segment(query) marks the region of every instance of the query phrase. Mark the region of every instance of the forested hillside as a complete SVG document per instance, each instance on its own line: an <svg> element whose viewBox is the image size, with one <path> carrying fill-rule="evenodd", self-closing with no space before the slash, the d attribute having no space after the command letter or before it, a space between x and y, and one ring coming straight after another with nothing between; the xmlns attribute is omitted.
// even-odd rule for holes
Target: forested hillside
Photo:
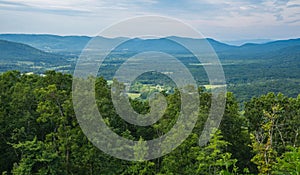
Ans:
<svg viewBox="0 0 300 175"><path fill-rule="evenodd" d="M61 66L65 66L68 62L69 56L62 55L46 52L43 51L22 43L13 42L4 40L0 40L0 52L1 50L0 59L0 72L4 72L10 70L19 70L23 72L30 72L41 73L49 68L53 68Z"/></svg>
<svg viewBox="0 0 300 175"><path fill-rule="evenodd" d="M239 108L239 104L232 93L227 93L226 109L220 126L207 145L199 147L198 140L208 116L208 111L210 107L211 94L199 87L200 105L200 110L197 123L191 135L181 145L168 155L149 161L133 162L117 159L102 152L91 143L83 133L77 122L72 103L72 75L51 71L46 72L45 76L21 74L17 71L8 71L0 75L0 171L4 174L87 174L91 175L108 174L208 174L300 174L300 140L299 136L300 120L300 97L290 98L280 93L276 94L270 93L252 99L247 101L243 110ZM176 121L180 108L180 94L178 90L171 94L163 93L168 103L167 108L162 118L156 123L148 127L141 127L127 123L117 115L112 103L110 87L104 78L96 78L96 102L99 110L107 124L114 132L126 138L134 140L149 140L157 137L169 131ZM144 114L149 112L149 102L130 99L131 104L138 113Z"/></svg>
<svg viewBox="0 0 300 175"><path fill-rule="evenodd" d="M15 62L22 61L35 62L38 58L39 62L60 64L64 62L66 57L66 56L59 55L46 52L37 49L25 44L7 41L5 40L0 40L0 48L1 52L0 59L2 61L8 61Z"/></svg>

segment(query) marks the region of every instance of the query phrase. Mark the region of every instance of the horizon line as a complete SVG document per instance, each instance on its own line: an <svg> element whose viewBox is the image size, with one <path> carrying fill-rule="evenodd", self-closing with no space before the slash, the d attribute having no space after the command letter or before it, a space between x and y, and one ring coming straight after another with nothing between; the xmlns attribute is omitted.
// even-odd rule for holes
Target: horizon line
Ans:
<svg viewBox="0 0 300 175"><path fill-rule="evenodd" d="M223 40L212 37L196 38L192 37L178 36L165 36L161 37L154 38L154 36L153 39L161 39L171 37L187 38L192 39L212 39L218 42L221 42L230 45L234 45L238 46L240 44L232 44L229 42L243 42L245 43L241 45L248 44L263 44L271 42L279 41L284 40L289 40L300 39L300 37L294 38L275 38L277 39L271 38L249 38L235 39L231 39ZM108 37L96 35L89 35L73 34L67 35L63 34L45 33L16 33L2 32L4 33L0 33L0 35L43 35L65 37L87 37L91 38L96 37L100 37L112 39L123 38L127 38L132 39L136 38L143 39L142 37L128 37L124 36L116 37ZM262 42L251 42L251 40L262 40ZM266 42L263 41L265 40Z"/></svg>

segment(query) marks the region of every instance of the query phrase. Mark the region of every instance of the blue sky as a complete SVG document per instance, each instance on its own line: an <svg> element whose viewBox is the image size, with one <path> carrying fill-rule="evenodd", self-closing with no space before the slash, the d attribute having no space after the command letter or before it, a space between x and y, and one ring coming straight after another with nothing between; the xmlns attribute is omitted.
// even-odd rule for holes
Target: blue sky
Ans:
<svg viewBox="0 0 300 175"><path fill-rule="evenodd" d="M104 28L121 20L142 15L161 15L176 18L192 26L202 33L205 37L209 37L221 40L262 39L277 39L300 38L300 0L172 0L126 0L53 0L49 1L41 0L0 0L0 20L1 22L0 33L44 33L64 35L95 35Z"/></svg>

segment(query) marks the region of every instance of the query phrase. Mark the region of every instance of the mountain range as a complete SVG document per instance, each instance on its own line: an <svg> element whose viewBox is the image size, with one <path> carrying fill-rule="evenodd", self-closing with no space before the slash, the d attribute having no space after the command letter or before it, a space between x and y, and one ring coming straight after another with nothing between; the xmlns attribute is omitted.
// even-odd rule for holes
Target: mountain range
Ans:
<svg viewBox="0 0 300 175"><path fill-rule="evenodd" d="M217 41L213 39L207 38L207 40L214 49L220 58L221 59L250 59L271 58L287 50L291 56L295 51L297 55L300 48L300 39L295 39L274 41L262 44L256 44L250 43L239 46L230 45ZM45 52L57 54L66 55L78 56L92 38L87 36L64 36L50 35L28 34L0 34L0 39L3 40L25 44L38 49ZM171 37L155 39L143 39L135 38L130 40L118 47L119 51L131 49L131 51L135 52L139 52L144 50L146 46L153 50L165 49L171 51L182 52L186 51L181 49L175 44L170 44L170 39L174 39L177 41L183 41L191 43L193 46L193 43L204 43L202 39L185 38L181 37L171 36ZM112 43L129 40L126 38L109 38L99 37L98 39L103 43L109 45Z"/></svg>
<svg viewBox="0 0 300 175"><path fill-rule="evenodd" d="M267 39L244 39L240 40L227 40L223 42L230 45L240 46L248 43L261 44L262 44L274 41L275 40Z"/></svg>

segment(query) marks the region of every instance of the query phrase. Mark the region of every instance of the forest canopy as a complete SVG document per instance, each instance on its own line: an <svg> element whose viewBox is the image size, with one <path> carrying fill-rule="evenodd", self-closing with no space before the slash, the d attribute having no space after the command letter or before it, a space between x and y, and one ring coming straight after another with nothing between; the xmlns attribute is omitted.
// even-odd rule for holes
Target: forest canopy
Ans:
<svg viewBox="0 0 300 175"><path fill-rule="evenodd" d="M72 96L72 75L49 71L42 76L36 74L28 75L15 71L8 71L0 75L0 156L0 173L5 174L103 174L300 174L300 140L299 136L300 120L300 97L290 98L280 93L270 93L248 100L243 105L239 104L232 93L227 92L225 112L220 125L208 143L204 146L199 146L198 141L207 118L210 106L211 96L210 92L200 88L198 90L200 101L198 120L195 127L189 137L182 144L169 154L153 160L145 161L127 161L118 159L106 154L93 145L83 133L78 123L73 109ZM130 140L148 140L159 137L170 130L176 121L180 110L180 93L177 89L172 93L162 93L166 98L168 104L165 112L160 120L151 126L144 127L133 125L124 121L115 111L111 98L111 87L103 77L96 78L95 92L98 109L108 126L117 134ZM150 108L148 100L129 99L131 104L135 111L141 114L149 113Z"/></svg>

